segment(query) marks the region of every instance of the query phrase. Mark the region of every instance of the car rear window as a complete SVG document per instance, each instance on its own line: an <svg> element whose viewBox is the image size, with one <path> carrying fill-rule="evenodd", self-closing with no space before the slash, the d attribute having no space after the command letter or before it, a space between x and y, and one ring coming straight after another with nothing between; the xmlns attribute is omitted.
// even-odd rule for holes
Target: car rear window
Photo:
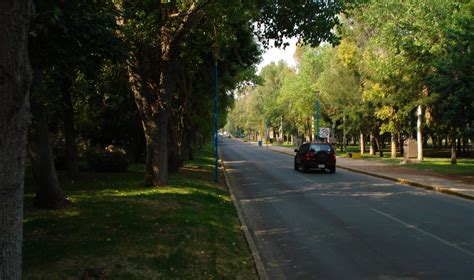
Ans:
<svg viewBox="0 0 474 280"><path fill-rule="evenodd" d="M323 151L332 152L333 150L331 145L327 144L311 144L311 150L314 150L316 152Z"/></svg>

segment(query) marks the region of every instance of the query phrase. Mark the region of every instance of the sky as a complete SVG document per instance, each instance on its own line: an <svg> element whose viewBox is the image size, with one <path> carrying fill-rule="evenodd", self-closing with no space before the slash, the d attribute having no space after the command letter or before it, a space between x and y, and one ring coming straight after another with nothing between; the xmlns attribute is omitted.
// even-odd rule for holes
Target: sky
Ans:
<svg viewBox="0 0 474 280"><path fill-rule="evenodd" d="M296 62L293 57L294 53L296 49L296 38L292 38L287 41L291 44L283 50L283 48L274 48L274 47L267 50L266 51L263 55L263 59L261 63L257 65L257 72L260 73L260 70L265 66L271 63L272 62L277 62L283 59L290 67L294 67L296 64Z"/></svg>

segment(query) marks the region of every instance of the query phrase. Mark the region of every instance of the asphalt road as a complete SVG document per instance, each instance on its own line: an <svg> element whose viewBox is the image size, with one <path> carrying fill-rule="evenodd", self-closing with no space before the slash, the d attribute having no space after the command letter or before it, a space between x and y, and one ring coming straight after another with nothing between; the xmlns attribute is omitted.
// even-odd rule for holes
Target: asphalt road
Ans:
<svg viewBox="0 0 474 280"><path fill-rule="evenodd" d="M338 169L335 174L317 172L305 173L294 171L292 157L233 140L223 139L220 147L228 178L253 240L257 247L269 279L474 279L474 203L468 200L397 184L389 181Z"/></svg>

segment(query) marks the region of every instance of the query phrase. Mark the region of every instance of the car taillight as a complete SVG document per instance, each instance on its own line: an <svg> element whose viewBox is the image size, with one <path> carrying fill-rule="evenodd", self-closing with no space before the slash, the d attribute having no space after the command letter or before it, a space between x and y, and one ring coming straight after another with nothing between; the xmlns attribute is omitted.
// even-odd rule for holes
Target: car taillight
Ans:
<svg viewBox="0 0 474 280"><path fill-rule="evenodd" d="M331 154L330 152L330 159L335 161L336 159L336 154L332 152Z"/></svg>

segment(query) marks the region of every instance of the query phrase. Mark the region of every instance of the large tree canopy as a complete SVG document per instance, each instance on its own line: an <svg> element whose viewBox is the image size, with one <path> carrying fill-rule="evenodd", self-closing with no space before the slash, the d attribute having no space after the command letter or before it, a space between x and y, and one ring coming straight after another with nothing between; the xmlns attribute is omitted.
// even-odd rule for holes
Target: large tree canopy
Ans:
<svg viewBox="0 0 474 280"><path fill-rule="evenodd" d="M212 46L220 49L220 61L224 61L232 56L243 57L238 53L245 50L235 48L233 54L228 53L237 38L236 34L248 33L243 38L248 38L255 33L266 45L272 38L276 45L281 45L283 38L298 35L301 40L315 45L323 41L335 41L335 35L330 32L337 20L337 15L342 7L340 2L324 1L283 1L276 3L272 1L167 1L155 2L125 1L119 6L124 14L122 34L131 48L131 57L129 61L129 74L131 85L144 128L147 145L147 154L146 183L151 186L166 185L168 175L168 124L172 113L171 108L172 100L177 91L177 73L180 67L179 61L188 45L201 48L200 58L207 57L209 62L212 61ZM198 38L192 34L201 34Z"/></svg>
<svg viewBox="0 0 474 280"><path fill-rule="evenodd" d="M447 136L451 139L453 164L456 157L456 141L466 143L466 138L472 135L473 115L472 75L473 7L472 1L437 1L435 6L432 2L386 0L388 1L358 1L340 16L341 23L336 31L341 40L337 46L326 45L316 48L305 45L299 46L297 56L299 61L296 71L285 74L280 90L262 90L272 88L275 81L266 79L262 70L263 83L236 105L235 111L231 113L229 128L251 128L244 124L252 123L263 112L272 111L285 117L293 127L288 129L310 135L311 126L309 122L314 114L315 92L320 91L320 114L325 121L330 121L346 134L360 137L364 143L364 135L370 135L381 149L389 133L393 147L400 146L404 138L412 137L415 130L417 108L424 108L424 134L429 133L435 144ZM267 105L259 100L275 99L279 101ZM286 9L280 7L273 7L274 14ZM259 110L245 110L245 108L259 108ZM392 156L396 156L396 151L392 147ZM276 103L278 110L273 109Z"/></svg>

